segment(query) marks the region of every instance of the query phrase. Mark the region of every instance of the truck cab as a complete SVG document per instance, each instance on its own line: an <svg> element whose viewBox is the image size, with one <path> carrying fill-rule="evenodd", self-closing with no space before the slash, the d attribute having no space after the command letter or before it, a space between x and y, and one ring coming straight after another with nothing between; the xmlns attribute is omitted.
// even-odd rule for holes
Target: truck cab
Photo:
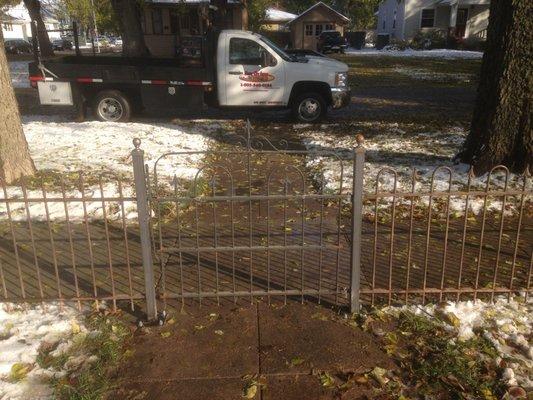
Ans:
<svg viewBox="0 0 533 400"><path fill-rule="evenodd" d="M90 107L97 118L103 121L118 122L128 121L134 112L142 110L172 110L181 108L198 109L207 104L225 109L246 108L261 109L290 108L298 121L310 123L319 121L327 112L328 108L338 108L348 105L350 101L350 92L347 81L348 65L313 52L289 52L285 51L263 36L250 32L234 30L224 30L193 38L197 48L194 58L183 56L165 59L151 57L69 56L47 60L39 60L29 64L29 75L32 86L38 88L41 104L55 106L77 106L80 121L84 117L86 106Z"/></svg>
<svg viewBox="0 0 533 400"><path fill-rule="evenodd" d="M350 100L350 92L347 81L348 66L341 62L315 54L299 56L288 53L263 36L249 32L226 30L220 33L217 44L217 75L218 104L223 107L272 107L291 108L296 119L302 122L315 122L325 115L328 107L339 108L347 105Z"/></svg>

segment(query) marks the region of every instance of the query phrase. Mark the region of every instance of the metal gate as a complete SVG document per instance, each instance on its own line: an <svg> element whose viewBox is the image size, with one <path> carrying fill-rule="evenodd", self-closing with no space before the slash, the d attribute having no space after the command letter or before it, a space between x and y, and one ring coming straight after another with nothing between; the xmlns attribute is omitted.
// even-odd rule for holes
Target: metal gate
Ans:
<svg viewBox="0 0 533 400"><path fill-rule="evenodd" d="M353 157L341 157L333 151L290 150L284 140L274 144L265 137L251 136L249 125L246 137L231 135L232 146L213 151L176 151L161 155L150 172L145 165L140 140L134 140L133 160L146 288L148 317L153 318L157 312L156 299L166 302L170 299L195 299L199 302L247 299L264 298L270 302L275 298L286 302L288 297L310 298L336 305L348 305L355 312L359 307L359 275L364 153L361 145L353 151ZM191 157L203 159L192 181L180 179L178 175L168 178L169 169L186 167ZM325 179L317 167L333 158L340 167L340 175ZM159 273L154 272L152 257L159 263ZM346 173L349 169L351 187L346 188Z"/></svg>

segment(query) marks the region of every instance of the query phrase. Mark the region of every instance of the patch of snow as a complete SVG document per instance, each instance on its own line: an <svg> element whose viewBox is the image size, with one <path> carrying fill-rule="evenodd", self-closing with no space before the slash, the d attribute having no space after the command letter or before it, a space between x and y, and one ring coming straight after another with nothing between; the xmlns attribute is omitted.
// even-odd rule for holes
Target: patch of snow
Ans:
<svg viewBox="0 0 533 400"><path fill-rule="evenodd" d="M402 67L398 67L393 70L400 74L405 75L411 78L419 80L428 80L442 82L458 82L467 83L472 81L475 76L473 74L459 73L448 73L436 72L424 69L417 69Z"/></svg>
<svg viewBox="0 0 533 400"><path fill-rule="evenodd" d="M420 50L409 49L403 50L378 50L374 48L364 48L360 50L349 48L345 53L349 55L366 56L377 56L400 57L436 58L449 59L479 59L483 57L483 52L462 50L444 49Z"/></svg>
<svg viewBox="0 0 533 400"><path fill-rule="evenodd" d="M396 316L400 310L405 309L424 317L430 315L446 321L446 316L452 316L454 323L446 326L449 331L456 333L458 340L467 340L480 333L492 343L498 352L501 360L495 360L499 365L499 361L504 360L506 367L503 372L502 379L508 386L519 385L527 391L533 389L533 377L531 373L533 369L533 344L529 342L533 334L533 299L529 298L526 302L523 298L510 299L500 297L493 303L487 303L480 300L474 301L448 302L443 305L388 307L383 310Z"/></svg>
<svg viewBox="0 0 533 400"><path fill-rule="evenodd" d="M199 120L187 125L180 125L168 123L115 123L92 121L80 123L70 122L58 117L33 116L23 118L23 126L33 160L38 170L45 169L68 173L80 171L108 176L112 176L111 181L104 178L101 189L99 184L84 188L84 196L96 199L85 202L86 209L81 201L69 202L67 212L60 201L47 203L48 213L44 202L30 202L28 207L31 219L40 220L64 220L68 211L70 220L83 220L86 212L89 219L103 217L102 195L107 198L115 198L119 196L118 177L125 182L122 186L122 194L126 197L133 195L131 150L133 149L132 138L141 138L141 147L144 151L145 162L153 173L156 162L162 154L174 151L206 151L214 142L209 136L221 130L221 123L211 121ZM174 177L189 180L194 179L204 154L183 155L165 157L157 162L157 173L159 178L169 181ZM21 200L10 204L11 218L16 221L24 221L27 217L22 187L17 186L7 187L7 197ZM117 202L106 201L107 218L118 219L122 217L122 210ZM124 201L124 215L126 219L136 218L136 202ZM0 219L7 219L7 210L4 193L0 193ZM27 198L42 198L44 193L40 190L27 190ZM66 189L66 197L81 198L81 190ZM47 198L62 198L63 193L57 190L45 192Z"/></svg>
<svg viewBox="0 0 533 400"><path fill-rule="evenodd" d="M294 14L288 12L273 8L268 8L266 11L266 16L265 20L271 22L285 22L290 21L296 18L297 16L298 15Z"/></svg>
<svg viewBox="0 0 533 400"><path fill-rule="evenodd" d="M11 76L12 84L14 88L27 88L31 87L30 85L29 78L28 65L31 61L9 61L9 68Z"/></svg>
<svg viewBox="0 0 533 400"><path fill-rule="evenodd" d="M433 191L466 190L469 180L469 165L453 162L453 157L457 154L467 135L467 131L461 127L449 127L431 132L407 132L396 123L380 123L381 134L365 137L365 151L364 185L365 193L371 194L378 190L382 192L393 192L395 185L398 192L410 192L412 188L413 167L416 167L415 192L429 192L433 186ZM326 189L333 192L339 192L342 174L342 188L345 193L351 190L353 173L351 166L353 151L357 146L356 135L340 134L331 129L301 131L300 136L308 151L334 151L337 157L313 157L308 159L308 166L317 171L317 181L324 179ZM499 169L491 175L490 188L496 190L505 188L505 173ZM450 198L450 212L463 213L466 207L465 196ZM484 204L484 197L470 196L468 207L475 215L482 211ZM485 190L489 174L485 175L471 178L470 183L471 190ZM523 185L523 176L509 173L508 188L521 189ZM487 202L487 209L500 210L502 205L501 198L490 197ZM357 123L357 130L361 131L366 126L375 128L376 122ZM517 199L509 197L506 202L510 212L512 201ZM429 199L426 195L420 200L427 205Z"/></svg>
<svg viewBox="0 0 533 400"><path fill-rule="evenodd" d="M49 303L45 305L18 305L7 303L0 303L0 400L53 399L53 392L46 382L53 377L61 377L61 372L41 368L36 361L40 346L44 344L51 345L57 345L66 350L72 343L71 339L74 333L74 327L82 333L86 331L82 321L83 314L72 307L55 303ZM15 381L10 378L11 370L14 364L23 364L30 368L25 378Z"/></svg>

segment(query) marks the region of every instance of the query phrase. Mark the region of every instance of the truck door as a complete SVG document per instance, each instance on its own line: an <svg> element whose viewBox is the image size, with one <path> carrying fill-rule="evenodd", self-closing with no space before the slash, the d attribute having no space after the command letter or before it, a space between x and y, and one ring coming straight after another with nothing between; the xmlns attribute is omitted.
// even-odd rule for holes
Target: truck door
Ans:
<svg viewBox="0 0 533 400"><path fill-rule="evenodd" d="M284 105L285 80L284 61L264 44L254 38L249 38L227 35L225 44L226 52L224 65L219 64L223 71L219 70L219 81L225 83L221 93L221 105L232 106L269 106ZM222 81L220 77L221 72L224 76Z"/></svg>

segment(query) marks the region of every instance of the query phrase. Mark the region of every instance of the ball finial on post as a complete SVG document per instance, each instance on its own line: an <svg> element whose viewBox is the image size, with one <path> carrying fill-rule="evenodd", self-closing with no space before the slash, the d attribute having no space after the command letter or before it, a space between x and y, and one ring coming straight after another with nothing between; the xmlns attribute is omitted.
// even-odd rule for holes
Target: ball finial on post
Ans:
<svg viewBox="0 0 533 400"><path fill-rule="evenodd" d="M356 137L357 146L359 147L363 146L364 142L364 136L361 134L357 134Z"/></svg>
<svg viewBox="0 0 533 400"><path fill-rule="evenodd" d="M138 138L134 138L133 140L133 144L135 148L135 149L139 149L141 144L141 140Z"/></svg>

